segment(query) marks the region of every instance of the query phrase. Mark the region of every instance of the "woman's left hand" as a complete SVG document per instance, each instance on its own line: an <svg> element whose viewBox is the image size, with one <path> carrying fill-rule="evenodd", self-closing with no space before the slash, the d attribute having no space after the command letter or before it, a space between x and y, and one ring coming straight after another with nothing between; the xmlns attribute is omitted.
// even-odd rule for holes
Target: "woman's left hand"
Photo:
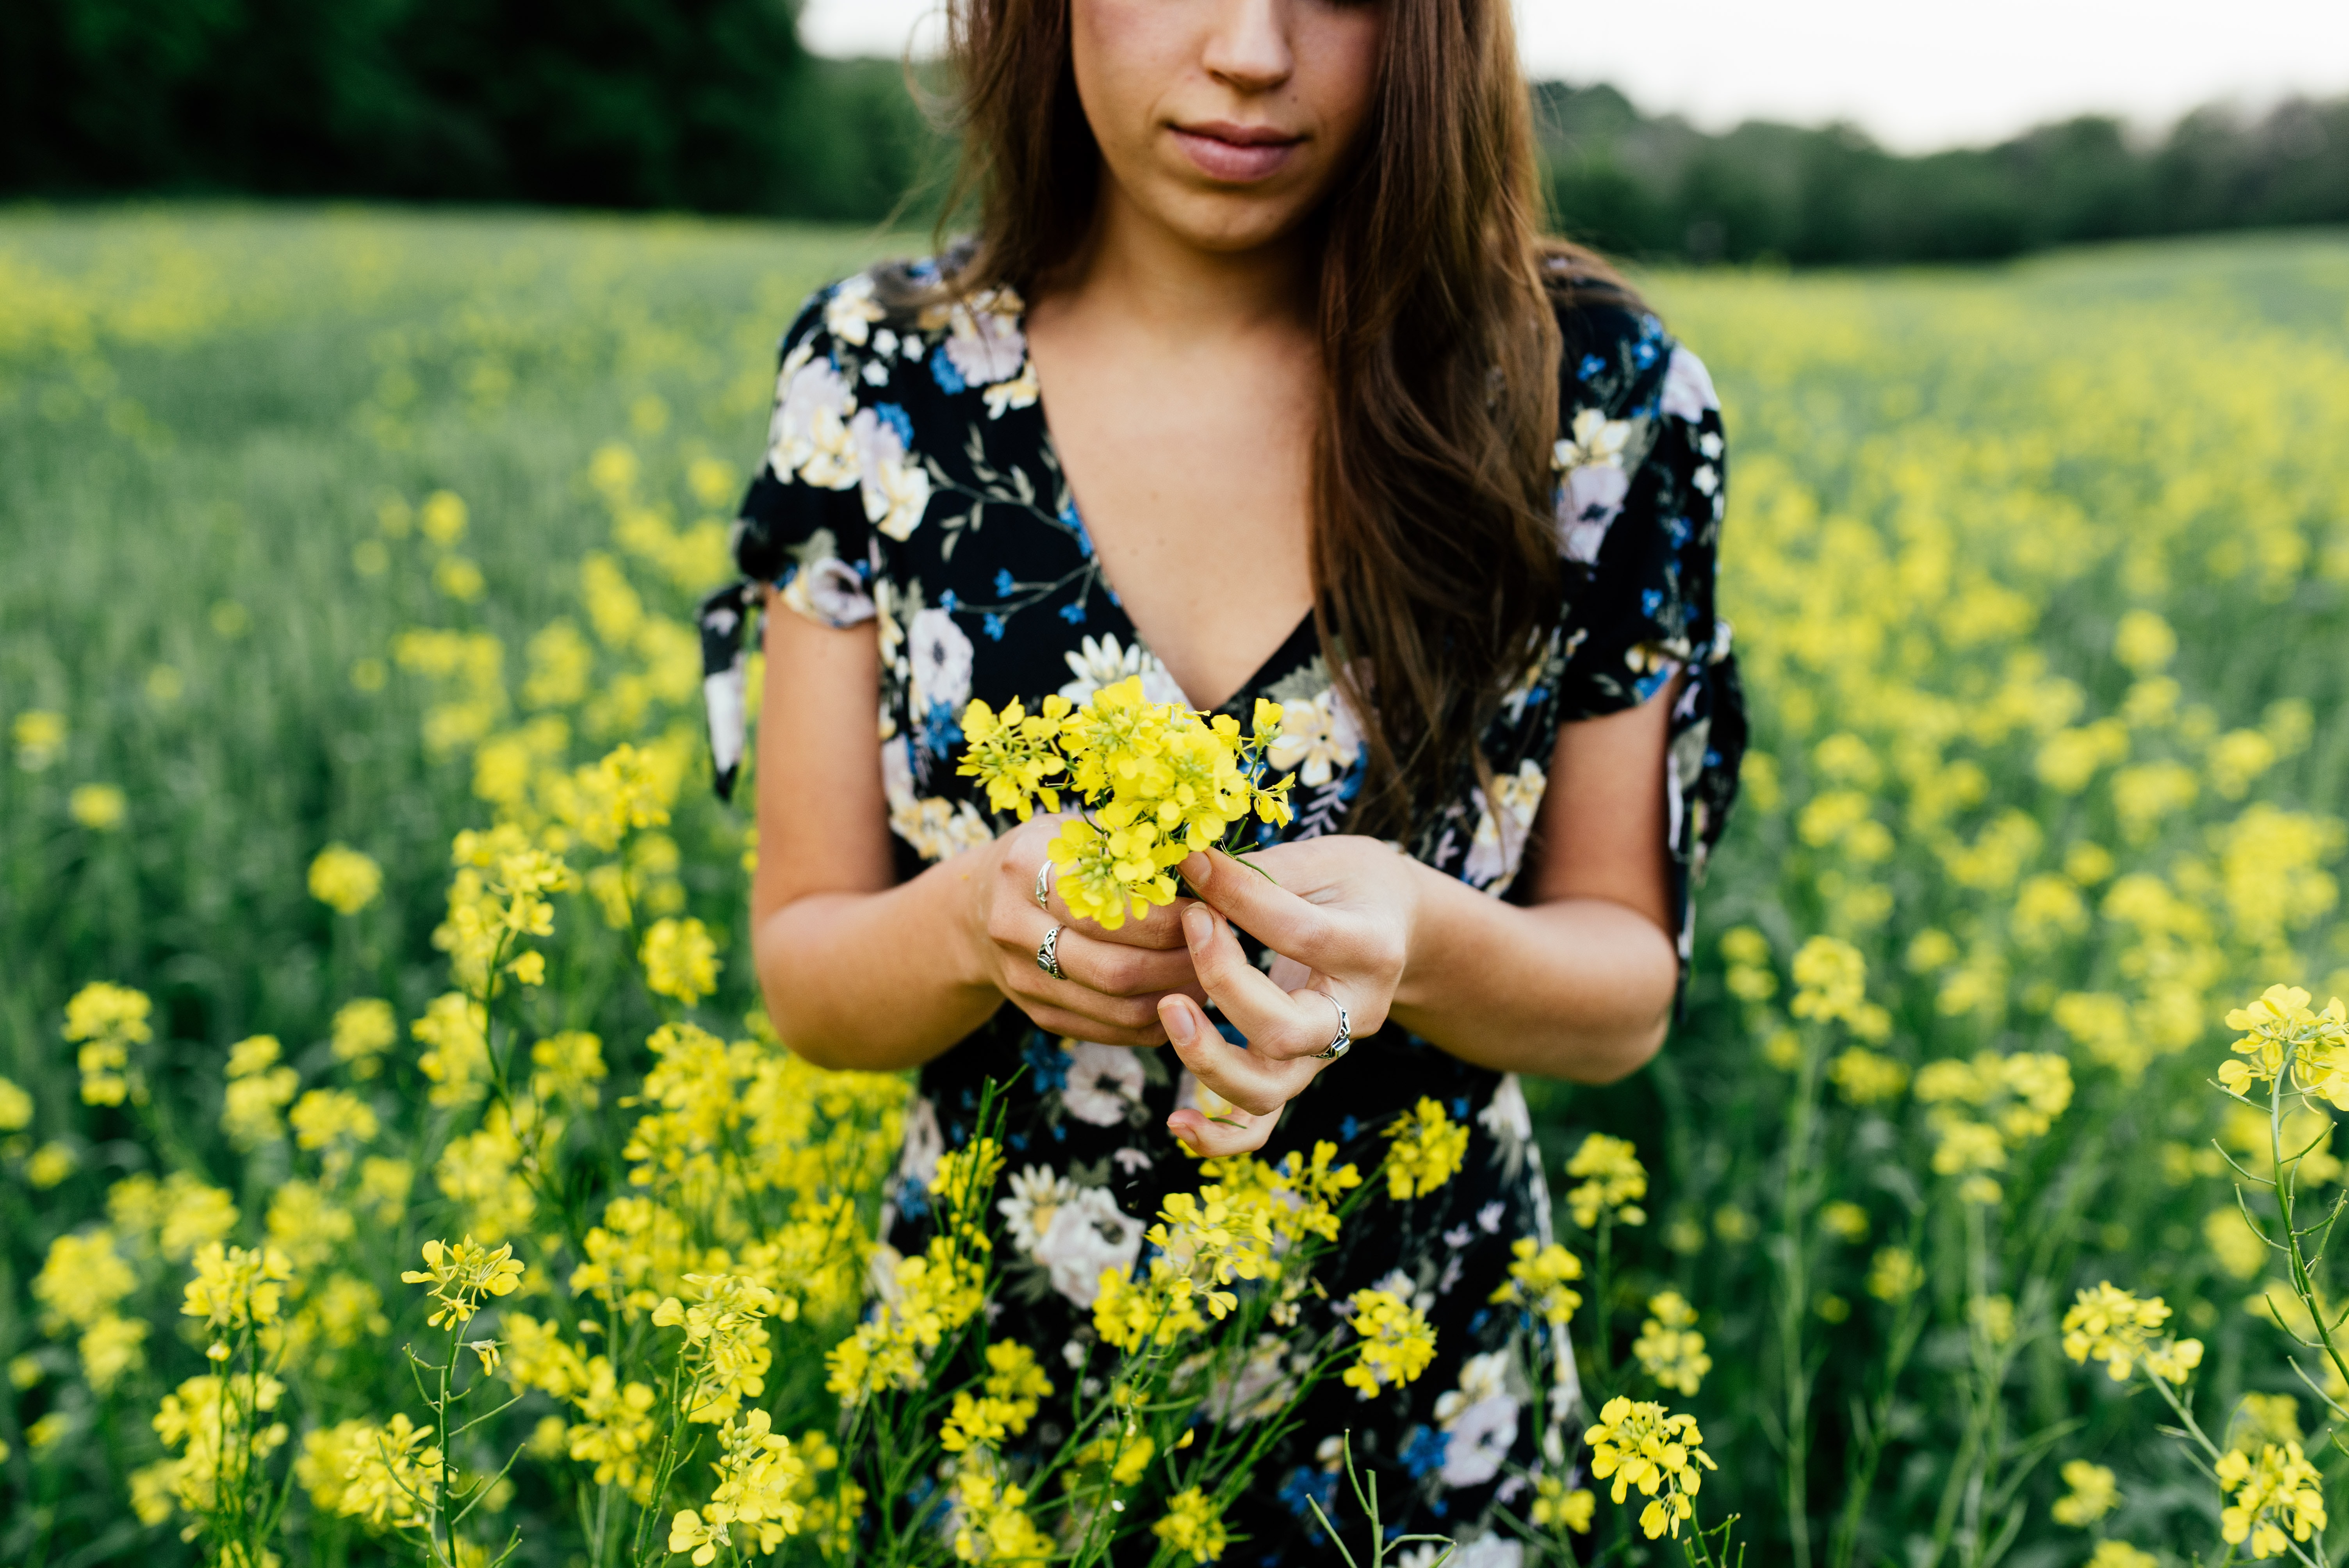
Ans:
<svg viewBox="0 0 2349 1568"><path fill-rule="evenodd" d="M1236 1108L1225 1118L1185 1108L1169 1118L1168 1129L1198 1153L1223 1156L1262 1148L1286 1104L1331 1062L1319 1059L1337 1037L1341 1005L1353 1039L1366 1037L1383 1025L1409 958L1416 903L1415 861L1381 841L1359 835L1332 835L1273 846L1252 853L1247 865L1218 851L1192 855L1179 868L1203 905L1186 910L1183 926L1198 978L1210 998L1249 1043L1246 1050L1230 1045L1191 997L1173 995L1161 999L1158 1012L1178 1057L1204 1086ZM1253 965L1232 932L1237 925L1277 954L1270 975Z"/></svg>

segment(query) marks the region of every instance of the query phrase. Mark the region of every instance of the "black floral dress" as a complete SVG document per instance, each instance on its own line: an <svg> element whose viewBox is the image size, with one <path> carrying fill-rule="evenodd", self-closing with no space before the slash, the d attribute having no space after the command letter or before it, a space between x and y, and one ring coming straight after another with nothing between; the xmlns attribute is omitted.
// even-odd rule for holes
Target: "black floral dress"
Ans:
<svg viewBox="0 0 2349 1568"><path fill-rule="evenodd" d="M1054 453L1015 294L999 289L961 305L892 306L936 270L916 262L898 275L860 273L817 294L785 336L767 457L744 501L745 564L763 565L790 608L833 628L871 625L882 652L878 741L898 877L988 839L1003 827L954 766L966 702L1084 696L1133 675L1156 700L1183 696L1121 609ZM1670 725L1670 831L1686 960L1688 884L1723 827L1745 731L1724 623L1713 608L1723 469L1719 407L1704 367L1651 316L1609 306L1566 310L1557 514L1569 590L1546 645L1516 683L1483 742L1494 798L1465 775L1454 797L1414 826L1406 847L1423 862L1502 898L1510 895L1561 724L1629 707L1687 672ZM1375 1284L1417 1302L1437 1330L1438 1360L1417 1382L1367 1404L1332 1380L1230 1517L1232 1563L1319 1561L1306 1500L1315 1498L1345 1527L1336 1439L1350 1429L1357 1459L1379 1466L1388 1525L1454 1535L1471 1566L1505 1568L1519 1549L1489 1518L1497 1502L1524 1514L1525 1474L1568 1460L1554 1433L1574 1402L1572 1363L1526 1313L1488 1304L1519 1237L1550 1238L1548 1198L1518 1084L1390 1026L1293 1102L1265 1155L1330 1139L1367 1171L1381 1155L1381 1129L1425 1095L1473 1129L1464 1169L1433 1195L1388 1209L1323 1267L1332 1297ZM1009 1099L1005 1290L1040 1357L1080 1364L1092 1337L1090 1307L1102 1267L1133 1264L1164 1196L1196 1184L1195 1167L1163 1124L1201 1091L1171 1054L1050 1037L1009 1006L922 1071L887 1222L891 1243L911 1253L927 1241L928 1185L940 1153L968 1139L984 1080L1027 1067ZM1245 721L1257 696L1280 701L1288 717L1272 764L1297 776L1288 839L1343 830L1366 763L1357 724L1335 689L1309 618L1225 707ZM1535 1430L1529 1374L1549 1381L1547 1432ZM1049 1408L1031 1436L1056 1441Z"/></svg>

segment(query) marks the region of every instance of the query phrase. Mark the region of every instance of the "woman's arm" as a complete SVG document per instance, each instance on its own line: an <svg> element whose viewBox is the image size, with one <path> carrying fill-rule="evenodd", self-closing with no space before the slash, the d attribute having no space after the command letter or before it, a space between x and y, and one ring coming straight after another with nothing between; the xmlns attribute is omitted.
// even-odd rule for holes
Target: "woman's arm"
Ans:
<svg viewBox="0 0 2349 1568"><path fill-rule="evenodd" d="M1234 1127L1181 1111L1169 1125L1195 1147L1215 1154L1261 1145L1276 1111L1325 1065L1315 1057L1333 1037L1336 1014L1321 990L1345 1004L1358 1037L1392 1020L1475 1065L1599 1083L1640 1068L1661 1044L1677 982L1677 955L1670 934L1664 763L1673 684L1637 709L1562 727L1522 872L1534 896L1526 907L1504 903L1371 839L1340 835L1276 847L1253 857L1278 884L1225 859L1185 866L1207 906L1185 922L1200 981L1251 1044L1246 1052L1226 1044L1187 1002L1169 997L1159 1008L1180 1056L1203 1081L1248 1113ZM1246 930L1288 959L1268 977L1248 963L1225 922Z"/></svg>
<svg viewBox="0 0 2349 1568"><path fill-rule="evenodd" d="M878 649L871 626L831 630L786 608L770 593L765 624L766 675L758 734L757 799L759 856L751 893L753 957L771 1022L792 1049L822 1068L894 1070L920 1065L952 1047L1009 999L1045 1029L1104 1043L1151 1046L1165 1041L1154 1007L1160 995L1195 983L1173 909L1111 934L1034 904L1031 887L1055 824L1041 819L895 885L877 733ZM1032 956L1046 930L1065 923L1056 955L1066 979L1055 980L1037 968Z"/></svg>

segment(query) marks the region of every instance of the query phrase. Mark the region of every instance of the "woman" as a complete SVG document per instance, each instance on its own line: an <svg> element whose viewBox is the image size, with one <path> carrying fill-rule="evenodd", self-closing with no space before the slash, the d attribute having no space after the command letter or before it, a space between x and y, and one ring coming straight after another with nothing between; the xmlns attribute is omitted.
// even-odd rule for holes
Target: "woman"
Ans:
<svg viewBox="0 0 2349 1568"><path fill-rule="evenodd" d="M1507 1351L1523 1315L1486 1308L1516 1237L1548 1234L1547 1202L1516 1071L1603 1083L1637 1068L1661 1042L1685 955L1686 890L1731 799L1743 723L1712 585L1723 472L1719 413L1702 367L1590 256L1537 240L1529 110L1504 0L961 0L955 34L982 214L975 243L823 290L786 335L768 461L745 500L744 567L772 585L760 748L754 948L772 1021L796 1050L825 1067L920 1070L889 1240L919 1249L937 1153L966 1138L984 1079L1012 1077L1007 1279L1035 1343L1082 1364L1101 1268L1132 1262L1165 1192L1196 1183L1193 1154L1339 1143L1368 1170L1393 1114L1431 1095L1475 1130L1461 1176L1330 1264L1333 1294L1378 1282L1416 1297L1437 1327L1440 1361L1415 1385L1367 1407L1333 1385L1234 1516L1233 1562L1306 1557L1308 1496L1332 1507L1337 1434L1382 1470L1387 1520L1509 1553L1489 1518L1544 1461ZM1204 855L1180 868L1195 896L1112 932L1072 918L1040 876L1053 823L996 820L955 764L965 703L1087 693L1133 674L1151 696L1243 715L1268 696L1288 715L1274 764L1295 774L1296 821L1253 857L1270 880Z"/></svg>

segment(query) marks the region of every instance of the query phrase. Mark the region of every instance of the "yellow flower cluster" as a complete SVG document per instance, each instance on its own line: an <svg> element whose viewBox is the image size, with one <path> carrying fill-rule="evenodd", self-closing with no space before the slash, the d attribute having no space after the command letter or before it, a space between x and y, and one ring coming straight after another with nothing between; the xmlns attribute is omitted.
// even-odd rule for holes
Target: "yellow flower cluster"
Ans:
<svg viewBox="0 0 2349 1568"><path fill-rule="evenodd" d="M789 1439L771 1431L771 1418L764 1409L754 1409L738 1422L730 1417L719 1435L720 1453L713 1464L719 1479L706 1510L683 1509L673 1517L668 1543L671 1553L690 1553L697 1568L712 1564L721 1545L745 1554L753 1545L761 1555L771 1554L802 1525L803 1511L796 1497L808 1473Z"/></svg>
<svg viewBox="0 0 2349 1568"><path fill-rule="evenodd" d="M1565 1197L1577 1224L1586 1229L1596 1227L1603 1216L1613 1222L1634 1226L1645 1223L1646 1212L1637 1202L1647 1194L1648 1178L1630 1141L1603 1134L1588 1134L1567 1162L1567 1174L1582 1180Z"/></svg>
<svg viewBox="0 0 2349 1568"><path fill-rule="evenodd" d="M720 965L713 939L698 918L662 918L647 932L640 954L647 987L655 994L672 997L689 1007L716 989Z"/></svg>
<svg viewBox="0 0 2349 1568"><path fill-rule="evenodd" d="M1513 1262L1509 1264L1507 1280L1491 1294L1490 1302L1520 1305L1555 1328L1565 1327L1583 1299L1568 1283L1583 1277L1583 1266L1573 1252L1556 1243L1542 1243L1527 1236L1512 1243Z"/></svg>
<svg viewBox="0 0 2349 1568"><path fill-rule="evenodd" d="M975 1446L995 1448L1005 1436L1020 1436L1038 1409L1040 1400L1051 1395L1054 1387L1037 1363L1032 1351L1018 1342L1005 1340L988 1345L984 1357L988 1369L977 1397L966 1389L956 1392L949 1413L941 1428L941 1446L948 1452L958 1453Z"/></svg>
<svg viewBox="0 0 2349 1568"><path fill-rule="evenodd" d="M1998 1203L2003 1191L1992 1172L2004 1170L2010 1148L2045 1133L2072 1100L2073 1082L2068 1061L2054 1054L1983 1051L1971 1059L1951 1058L1930 1063L1917 1074L1914 1091L1918 1100L1932 1108L1928 1119L1937 1138L1931 1166L1940 1175L1961 1178L1959 1191L1965 1202Z"/></svg>
<svg viewBox="0 0 2349 1568"><path fill-rule="evenodd" d="M1864 1040L1881 1040L1890 1032L1889 1013L1865 999L1866 961L1856 946L1837 937L1820 935L1809 938L1797 952L1792 965L1796 992L1789 1009L1795 1017L1820 1021L1841 1020Z"/></svg>
<svg viewBox="0 0 2349 1568"><path fill-rule="evenodd" d="M1195 1193L1171 1193L1145 1237L1173 1271L1188 1280L1216 1319L1224 1318L1237 1304L1237 1295L1226 1288L1237 1279L1255 1280L1264 1274L1274 1243L1268 1206L1258 1194L1241 1191L1228 1197L1221 1184L1209 1184Z"/></svg>
<svg viewBox="0 0 2349 1568"><path fill-rule="evenodd" d="M1228 1542L1219 1506L1195 1485L1169 1498L1166 1513L1152 1525L1152 1532L1175 1555L1187 1555L1194 1563L1203 1564L1219 1560Z"/></svg>
<svg viewBox="0 0 2349 1568"><path fill-rule="evenodd" d="M2159 1297L2139 1298L2104 1281L2092 1289L2082 1289L2062 1320L2063 1351L2075 1362L2103 1361L2113 1381L2126 1381L2140 1363L2152 1377L2182 1385L2200 1363L2204 1347L2199 1339L2179 1339L2159 1333L2172 1311Z"/></svg>
<svg viewBox="0 0 2349 1568"><path fill-rule="evenodd" d="M282 1046L274 1036L255 1036L233 1045L226 1067L226 1083L221 1125L234 1144L248 1150L282 1137L285 1130L280 1115L299 1089L299 1073L280 1062Z"/></svg>
<svg viewBox="0 0 2349 1568"><path fill-rule="evenodd" d="M1050 847L1061 898L1074 914L1116 930L1133 912L1173 903L1176 887L1171 870L1189 854L1224 843L1231 829L1253 814L1267 823L1285 824L1291 817L1287 794L1293 775L1267 785L1262 755L1279 734L1280 706L1258 698L1247 737L1229 716L1205 716L1179 704L1150 702L1136 676L1098 689L1080 707L1057 696L1045 698L1033 715L1016 700L999 714L975 698L961 717L967 748L957 771L984 783L992 810L1028 820L1038 803L1057 813L1064 788L1081 808L1062 827Z"/></svg>
<svg viewBox="0 0 2349 1568"><path fill-rule="evenodd" d="M343 915L355 914L376 900L382 888L382 867L368 855L339 843L327 846L313 860L308 872L308 886L312 896Z"/></svg>
<svg viewBox="0 0 2349 1568"><path fill-rule="evenodd" d="M85 1234L67 1233L57 1237L31 1286L35 1299L41 1305L44 1329L55 1336L80 1330L79 1352L87 1378L97 1392L105 1393L126 1373L144 1365L143 1346L149 1332L148 1325L121 1315L116 1308L136 1287L136 1276L118 1251L114 1233L103 1228Z"/></svg>
<svg viewBox="0 0 2349 1568"><path fill-rule="evenodd" d="M285 1288L292 1279L292 1264L284 1253L274 1247L252 1249L229 1247L213 1241L201 1249L194 1257L195 1274L184 1288L182 1315L201 1319L216 1338L208 1354L215 1360L225 1358L229 1351L217 1336L275 1324L282 1315Z"/></svg>
<svg viewBox="0 0 2349 1568"><path fill-rule="evenodd" d="M476 1314L484 1299L510 1295L519 1287L524 1269L510 1244L486 1248L468 1235L452 1246L437 1239L426 1241L420 1250L425 1268L402 1272L402 1283L429 1285L429 1295L437 1305L427 1320L429 1326L461 1326Z"/></svg>
<svg viewBox="0 0 2349 1568"><path fill-rule="evenodd" d="M257 1466L287 1440L288 1427L268 1418L284 1398L284 1384L267 1375L242 1374L231 1376L207 1375L185 1380L164 1398L151 1425L167 1446L180 1452L147 1469L143 1491L153 1506L169 1499L152 1522L168 1516L170 1501L201 1521L219 1511L223 1496L241 1488Z"/></svg>
<svg viewBox="0 0 2349 1568"><path fill-rule="evenodd" d="M650 1315L654 1326L683 1328L694 1375L684 1402L687 1419L716 1424L731 1420L745 1398L755 1398L765 1392L765 1376L773 1360L765 1319L776 1314L780 1305L776 1293L758 1282L731 1274L687 1274L685 1280L700 1297L688 1308L673 1296L664 1299Z"/></svg>
<svg viewBox="0 0 2349 1568"><path fill-rule="evenodd" d="M92 1105L121 1105L128 1096L144 1098L143 1081L129 1062L129 1047L152 1040L150 999L142 992L98 981L82 988L67 1003L63 1037L79 1045L78 1059L83 1101Z"/></svg>
<svg viewBox="0 0 2349 1568"><path fill-rule="evenodd" d="M885 1388L919 1387L926 1379L926 1360L947 1336L958 1330L983 1306L984 1266L947 1235L934 1236L925 1254L898 1259L879 1310L828 1352L828 1388L848 1405L857 1405Z"/></svg>
<svg viewBox="0 0 2349 1568"><path fill-rule="evenodd" d="M1702 1435L1692 1417L1671 1413L1661 1404L1616 1397L1602 1407L1599 1422L1585 1431L1585 1441L1592 1447L1591 1475L1598 1480L1612 1480L1611 1501L1621 1505L1634 1488L1650 1500L1639 1517L1640 1529L1651 1541L1669 1532L1677 1539L1681 1524L1693 1515L1690 1500L1701 1491L1702 1470L1718 1468L1703 1450Z"/></svg>
<svg viewBox="0 0 2349 1568"><path fill-rule="evenodd" d="M362 1522L373 1529L407 1529L425 1525L439 1497L443 1457L429 1430L414 1424L405 1413L396 1413L384 1424L351 1418L308 1433L295 1474L321 1511Z"/></svg>
<svg viewBox="0 0 2349 1568"><path fill-rule="evenodd" d="M2321 1015L2309 1009L2310 994L2302 988L2276 985L2250 1005L2228 1012L2226 1026L2240 1034L2231 1047L2237 1057L2220 1064L2217 1073L2221 1085L2240 1096L2254 1083L2271 1083L2291 1064L2291 1089L2323 1097L2340 1109L2349 1110L2349 1009L2335 996Z"/></svg>
<svg viewBox="0 0 2349 1568"><path fill-rule="evenodd" d="M1466 1126L1453 1121L1438 1100L1423 1096L1413 1110L1402 1114L1382 1131L1391 1145L1383 1165L1390 1200L1399 1201L1425 1196L1448 1182L1463 1165L1470 1137Z"/></svg>
<svg viewBox="0 0 2349 1568"><path fill-rule="evenodd" d="M1434 1357L1434 1332L1419 1310L1391 1292L1362 1288L1349 1297L1352 1312L1350 1325L1359 1341L1358 1357L1340 1377L1363 1400L1375 1397L1383 1387L1405 1385L1418 1378Z"/></svg>
<svg viewBox="0 0 2349 1568"><path fill-rule="evenodd" d="M2231 1546L2248 1545L2251 1557L2266 1560L2287 1551L2287 1532L2292 1542L2306 1542L2327 1528L2328 1517L2322 1495L2323 1477L2295 1442L2265 1445L2256 1458L2233 1450L2220 1457L2214 1470L2228 1503L2221 1511L2221 1537Z"/></svg>
<svg viewBox="0 0 2349 1568"><path fill-rule="evenodd" d="M2073 1460L2062 1466L2061 1476L2068 1491L2051 1506L2051 1515L2058 1523L2085 1529L2103 1518L2118 1504L2119 1495L2114 1471L2085 1460Z"/></svg>
<svg viewBox="0 0 2349 1568"><path fill-rule="evenodd" d="M452 852L457 872L450 882L446 920L434 932L434 944L450 954L451 972L464 992L477 999L488 995L495 973L507 973L524 986L544 983L544 954L523 945L527 939L554 934L554 907L548 894L575 889L579 880L561 856L533 843L523 829L507 822L485 831L467 830L457 835Z"/></svg>
<svg viewBox="0 0 2349 1568"><path fill-rule="evenodd" d="M1030 1495L1023 1488L1002 1480L987 1465L965 1464L956 1473L954 1493L957 1520L952 1539L957 1560L1009 1565L1041 1563L1056 1554L1055 1541L1038 1527L1027 1509Z"/></svg>
<svg viewBox="0 0 2349 1568"><path fill-rule="evenodd" d="M1588 1489L1569 1487L1565 1479L1545 1473L1535 1478L1535 1500L1529 1511L1533 1524L1551 1531L1570 1530L1578 1533L1588 1533L1595 1516L1596 1495Z"/></svg>
<svg viewBox="0 0 2349 1568"><path fill-rule="evenodd" d="M1693 1330L1697 1314L1684 1297L1677 1291L1666 1291L1651 1298L1648 1316L1632 1346L1633 1353L1642 1369L1661 1387L1692 1396L1697 1393L1702 1378L1711 1369L1713 1362L1705 1350L1705 1337Z"/></svg>

